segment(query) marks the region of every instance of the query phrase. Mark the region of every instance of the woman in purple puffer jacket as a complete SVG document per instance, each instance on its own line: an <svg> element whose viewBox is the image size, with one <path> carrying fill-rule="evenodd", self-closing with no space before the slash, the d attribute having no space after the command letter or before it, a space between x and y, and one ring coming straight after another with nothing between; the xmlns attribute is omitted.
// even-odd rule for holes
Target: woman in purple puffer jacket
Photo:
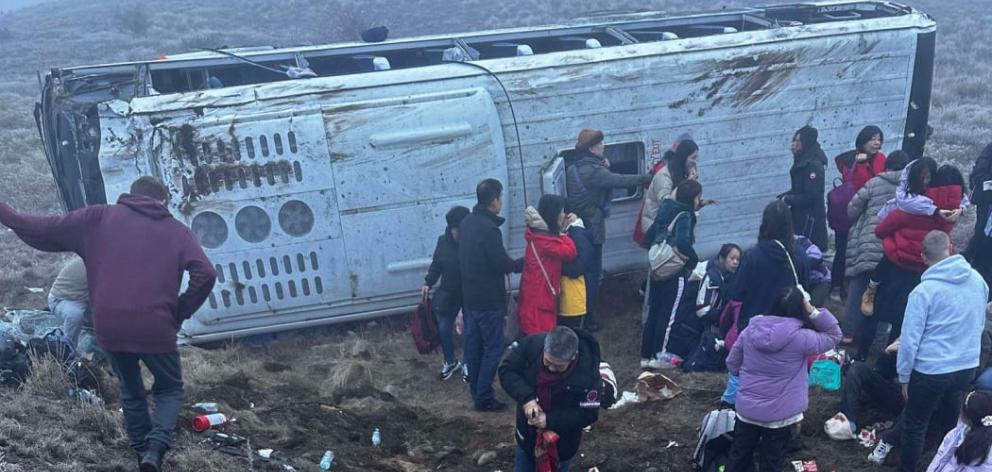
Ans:
<svg viewBox="0 0 992 472"><path fill-rule="evenodd" d="M828 310L814 308L797 287L785 287L767 315L754 317L732 348L727 360L729 373L739 376L740 388L736 402L737 418L734 441L728 462L727 472L752 471L755 450L758 450L758 472L778 472L782 470L786 448L796 424L800 422L808 405L808 374L806 360L808 356L824 353L836 346L842 336L837 320Z"/></svg>

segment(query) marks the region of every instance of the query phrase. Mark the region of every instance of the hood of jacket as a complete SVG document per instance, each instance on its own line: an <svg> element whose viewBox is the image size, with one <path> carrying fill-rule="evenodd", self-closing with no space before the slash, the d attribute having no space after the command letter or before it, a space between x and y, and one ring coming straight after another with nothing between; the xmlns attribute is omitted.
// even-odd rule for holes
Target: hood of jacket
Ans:
<svg viewBox="0 0 992 472"><path fill-rule="evenodd" d="M689 205L682 203L670 198L666 198L662 202L659 208L656 218L662 218L662 221L666 221L666 227L679 213L688 212L693 219L695 216L695 212Z"/></svg>
<svg viewBox="0 0 992 472"><path fill-rule="evenodd" d="M925 192L938 208L944 210L953 210L960 207L963 195L963 191L961 187L957 185L946 185L948 186L932 187Z"/></svg>
<svg viewBox="0 0 992 472"><path fill-rule="evenodd" d="M150 197L125 193L120 196L117 202L119 205L123 205L144 216L154 220L159 220L172 217L167 208L160 202Z"/></svg>
<svg viewBox="0 0 992 472"><path fill-rule="evenodd" d="M543 219L536 208L532 206L528 206L524 212L525 223L528 228L545 231L549 230L547 223Z"/></svg>
<svg viewBox="0 0 992 472"><path fill-rule="evenodd" d="M794 158L793 169L805 168L813 164L824 167L828 164L828 159L818 143L813 143L807 148L803 149L802 153Z"/></svg>
<svg viewBox="0 0 992 472"><path fill-rule="evenodd" d="M891 170L878 174L876 177L884 180L890 184L898 186L902 181L902 176L903 171L899 170Z"/></svg>
<svg viewBox="0 0 992 472"><path fill-rule="evenodd" d="M585 229L585 224L581 218L576 217L575 221L574 221L565 228L564 228L563 232L569 232L567 231L574 227L581 228Z"/></svg>
<svg viewBox="0 0 992 472"><path fill-rule="evenodd" d="M971 274L972 268L963 256L959 255L954 255L937 263L926 270L923 274L921 280L926 281L938 281L953 285L959 285L967 281Z"/></svg>
<svg viewBox="0 0 992 472"><path fill-rule="evenodd" d="M761 351L770 352L778 352L785 348L792 340L792 335L796 332L803 328L803 323L799 319L769 315L753 317L746 329L750 331L748 336L755 347Z"/></svg>

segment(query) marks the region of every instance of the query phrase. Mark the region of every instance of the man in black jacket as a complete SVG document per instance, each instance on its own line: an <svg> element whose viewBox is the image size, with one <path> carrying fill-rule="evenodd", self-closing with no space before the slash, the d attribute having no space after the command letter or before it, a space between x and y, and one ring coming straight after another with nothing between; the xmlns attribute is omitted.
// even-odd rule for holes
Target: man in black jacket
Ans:
<svg viewBox="0 0 992 472"><path fill-rule="evenodd" d="M652 174L634 175L626 175L614 173L609 170L609 162L605 157L604 135L602 131L593 129L583 129L578 136L574 154L566 163L567 210L579 216L592 236L594 253L592 258L593 266L587 268L587 303L586 328L594 331L599 328L594 314L603 271L603 245L606 239L605 222L610 213L613 189L634 187L649 184L652 178Z"/></svg>
<svg viewBox="0 0 992 472"><path fill-rule="evenodd" d="M828 242L824 193L825 189L825 168L828 161L817 140L819 131L810 126L804 126L795 133L792 143L792 150L794 161L790 170L791 188L788 192L780 196L790 208L792 213L795 234L805 236L822 251L826 251Z"/></svg>
<svg viewBox="0 0 992 472"><path fill-rule="evenodd" d="M500 381L503 388L518 404L515 435L517 443L515 472L535 471L535 445L540 451L556 449L552 454L560 463L560 470L567 470L569 463L578 451L584 429L597 421L599 408L612 403L614 396L605 391L600 372L600 347L595 338L583 331L559 326L550 332L531 335L512 346L499 368ZM545 432L555 432L559 437L553 448L544 443ZM542 440L537 441L540 433Z"/></svg>
<svg viewBox="0 0 992 472"><path fill-rule="evenodd" d="M479 411L504 411L507 405L495 399L492 383L503 351L503 334L506 311L506 296L505 275L522 271L523 259L514 260L506 252L499 227L505 220L498 215L502 207L502 184L496 179L485 179L477 187L477 204L460 225L459 255L461 272L465 334L464 356L468 371L468 381L475 408Z"/></svg>
<svg viewBox="0 0 992 472"><path fill-rule="evenodd" d="M992 239L985 234L985 228L992 210L992 144L988 144L975 162L969 178L972 192L970 201L977 206L977 216L973 235L967 249L964 254L976 270L981 274L987 283L992 283Z"/></svg>

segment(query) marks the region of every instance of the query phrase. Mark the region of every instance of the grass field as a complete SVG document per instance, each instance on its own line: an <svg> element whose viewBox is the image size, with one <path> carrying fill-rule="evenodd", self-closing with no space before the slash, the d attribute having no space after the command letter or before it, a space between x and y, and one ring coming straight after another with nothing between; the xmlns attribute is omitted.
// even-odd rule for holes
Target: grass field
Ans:
<svg viewBox="0 0 992 472"><path fill-rule="evenodd" d="M697 2L685 0L534 2L498 0L451 2L432 0L341 2L317 0L179 0L135 2L65 0L48 2L0 16L0 199L23 211L50 214L61 211L48 166L41 149L32 113L39 91L37 74L53 67L145 59L202 46L294 45L353 39L357 30L372 23L388 23L393 37L559 22L599 10L661 10L672 12L768 3L762 1ZM341 441L341 470L421 470L426 467L453 470L505 470L511 459L509 417L482 417L460 412L468 404L458 384L434 385L435 359L425 362L410 350L400 323L386 321L375 328L357 327L358 338L342 329L328 330L325 337L290 338L255 352L238 346L212 351L184 349L191 401L220 401L241 417L244 430L254 433L256 439L315 463L327 441ZM982 147L992 140L992 28L991 0L923 0L907 2L933 15L939 26L931 121L934 131L926 152L939 160L957 163L966 174ZM43 379L21 391L0 393L0 472L27 470L130 470L124 456L126 443L117 412L69 406ZM603 464L603 470L684 470L697 417L708 409L723 379L712 377L679 378L691 392L663 409L645 407L607 415L601 433L592 435L581 466ZM43 306L45 293L34 293L28 288L48 288L62 258L28 249L9 232L0 227L0 306ZM181 451L170 459L176 470L245 470L247 463L206 451L189 433L180 436ZM638 339L636 295L627 285L612 284L626 302L613 305L615 325L604 339ZM809 439L816 459L841 471L858 470L860 451L826 447L822 433ZM394 421L386 436L403 440L395 448L376 451L365 445L371 425ZM821 394L810 414L810 429L817 430L837 398ZM637 355L625 342L603 346L615 362L633 366ZM488 467L476 467L473 455L483 449L494 449L499 457ZM657 452L668 439L679 440L683 447ZM955 236L962 239L971 229L960 223ZM634 369L621 368L621 378L629 383ZM393 416L360 414L369 409L386 411ZM675 425L664 423L673 416L686 416ZM146 25L135 24L135 15L145 15ZM651 434L628 432L637 428L652 429Z"/></svg>

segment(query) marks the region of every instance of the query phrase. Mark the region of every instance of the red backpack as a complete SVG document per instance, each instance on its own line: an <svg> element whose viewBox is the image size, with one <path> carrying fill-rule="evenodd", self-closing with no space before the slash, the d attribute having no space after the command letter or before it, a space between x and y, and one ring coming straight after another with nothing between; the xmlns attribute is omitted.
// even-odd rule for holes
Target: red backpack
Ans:
<svg viewBox="0 0 992 472"><path fill-rule="evenodd" d="M642 199L642 205L635 220L635 226L633 234L633 239L640 247L644 247L643 235L645 228L642 227L641 220L644 208L644 202ZM653 176L665 166L665 162L662 160L655 164L649 172Z"/></svg>
<svg viewBox="0 0 992 472"><path fill-rule="evenodd" d="M420 354L428 354L434 352L440 344L440 339L438 325L431 309L430 301L427 297L423 297L411 315L411 331L417 350Z"/></svg>

